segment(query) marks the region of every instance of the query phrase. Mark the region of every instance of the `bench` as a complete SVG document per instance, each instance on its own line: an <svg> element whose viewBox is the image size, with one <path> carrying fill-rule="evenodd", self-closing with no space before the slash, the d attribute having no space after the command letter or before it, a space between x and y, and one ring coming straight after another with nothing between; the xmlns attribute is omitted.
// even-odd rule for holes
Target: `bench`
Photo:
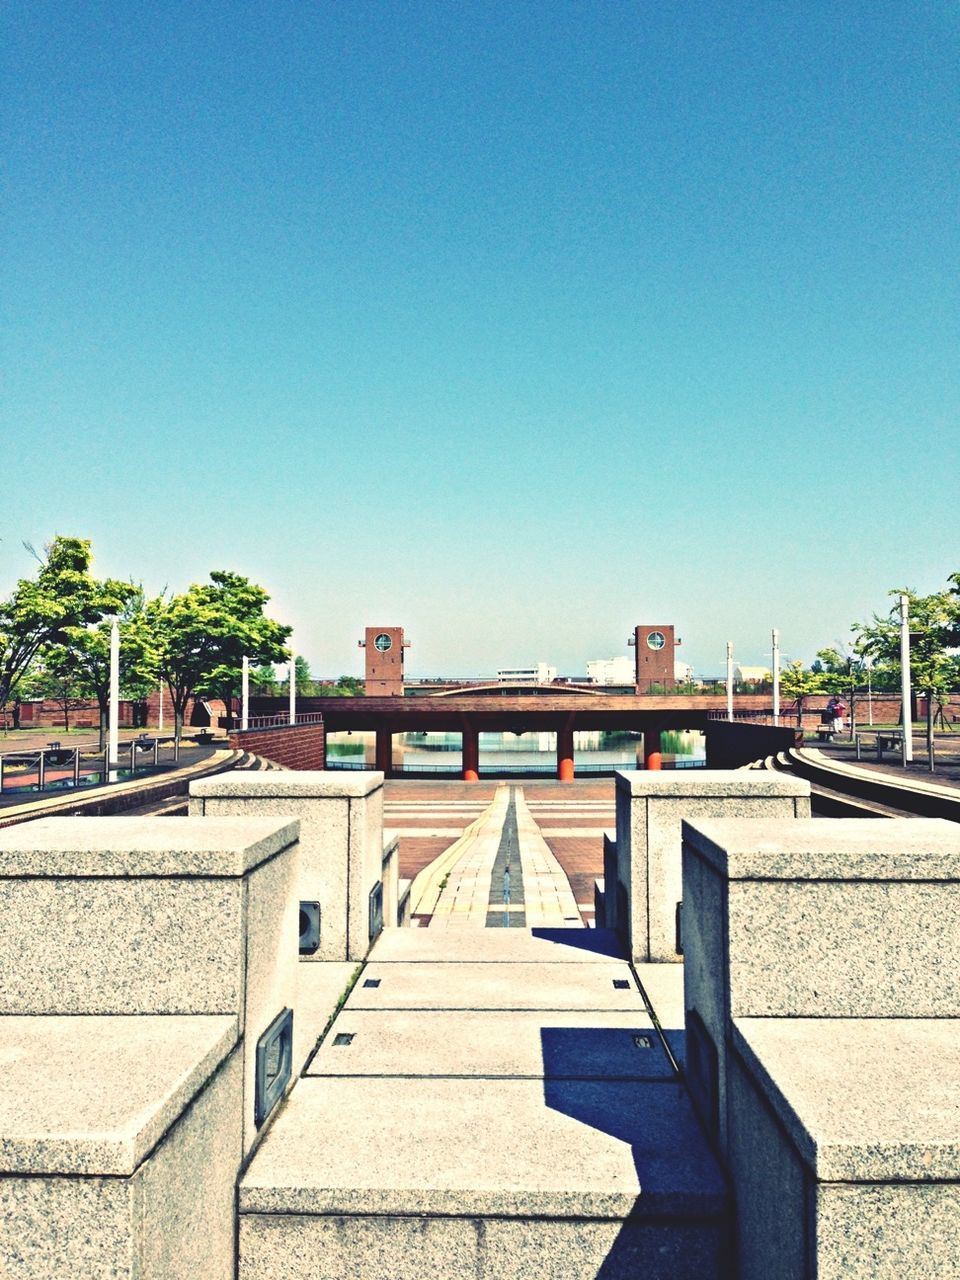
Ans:
<svg viewBox="0 0 960 1280"><path fill-rule="evenodd" d="M818 740L822 742L829 741L835 736L835 732L832 723L822 723L815 726L814 729L805 731L808 733L816 733Z"/></svg>
<svg viewBox="0 0 960 1280"><path fill-rule="evenodd" d="M891 729L872 729L858 730L854 733L857 760L861 760L862 739L871 737L875 739L878 760L882 759L884 751L896 749L903 751L904 734L902 729L895 728Z"/></svg>

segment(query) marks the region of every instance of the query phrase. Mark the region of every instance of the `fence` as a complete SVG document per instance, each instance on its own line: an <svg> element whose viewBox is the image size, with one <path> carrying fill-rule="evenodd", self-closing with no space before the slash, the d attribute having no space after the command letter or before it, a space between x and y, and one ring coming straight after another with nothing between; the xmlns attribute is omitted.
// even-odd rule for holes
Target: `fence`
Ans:
<svg viewBox="0 0 960 1280"><path fill-rule="evenodd" d="M99 785L104 782L119 780L119 775L132 776L136 773L160 767L160 748L170 748L173 763L179 759L179 744L174 741L142 736L119 745L117 761L110 763L107 749L62 748L56 740L44 749L8 752L0 755L0 794L45 792Z"/></svg>

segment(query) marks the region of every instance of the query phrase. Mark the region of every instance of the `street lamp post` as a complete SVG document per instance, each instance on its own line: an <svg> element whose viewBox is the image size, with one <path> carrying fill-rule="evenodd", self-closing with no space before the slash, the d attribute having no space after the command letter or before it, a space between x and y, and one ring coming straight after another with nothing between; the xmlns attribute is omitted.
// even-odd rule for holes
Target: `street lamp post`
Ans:
<svg viewBox="0 0 960 1280"><path fill-rule="evenodd" d="M911 675L910 666L909 598L906 594L901 594L900 599L901 626L900 631L901 685L903 724L903 760L905 764L913 761L912 736Z"/></svg>
<svg viewBox="0 0 960 1280"><path fill-rule="evenodd" d="M772 632L772 666L773 688L773 717L775 725L779 725L780 715L780 663L779 630L774 628Z"/></svg>
<svg viewBox="0 0 960 1280"><path fill-rule="evenodd" d="M733 643L728 641L726 645L726 683L727 705L727 718L731 723L734 719L733 702Z"/></svg>

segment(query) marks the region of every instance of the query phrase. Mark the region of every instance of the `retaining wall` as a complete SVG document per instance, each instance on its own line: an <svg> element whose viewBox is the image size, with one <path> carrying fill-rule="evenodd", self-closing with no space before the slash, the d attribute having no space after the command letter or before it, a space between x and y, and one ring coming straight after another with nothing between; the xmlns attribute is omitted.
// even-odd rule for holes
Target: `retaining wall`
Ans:
<svg viewBox="0 0 960 1280"><path fill-rule="evenodd" d="M249 752L293 770L322 770L326 768L326 751L325 728L321 722L304 725L283 725L243 731L231 731L229 738L230 745L235 749Z"/></svg>

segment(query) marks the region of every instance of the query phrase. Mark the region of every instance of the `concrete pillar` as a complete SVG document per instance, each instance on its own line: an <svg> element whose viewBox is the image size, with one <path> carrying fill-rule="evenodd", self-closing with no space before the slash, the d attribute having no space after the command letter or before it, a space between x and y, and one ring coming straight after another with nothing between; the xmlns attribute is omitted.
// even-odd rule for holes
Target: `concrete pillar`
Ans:
<svg viewBox="0 0 960 1280"><path fill-rule="evenodd" d="M376 770L389 777L392 773L392 734L388 728L377 728L376 733L375 764Z"/></svg>
<svg viewBox="0 0 960 1280"><path fill-rule="evenodd" d="M660 742L661 728L659 723L645 725L643 736L644 767L648 770L661 770L662 766L661 746Z"/></svg>
<svg viewBox="0 0 960 1280"><path fill-rule="evenodd" d="M565 724L557 732L557 777L562 782L573 782L575 775L574 743L573 716L569 716Z"/></svg>
<svg viewBox="0 0 960 1280"><path fill-rule="evenodd" d="M472 721L465 719L463 723L462 736L462 777L465 782L479 782L479 732L476 726Z"/></svg>

